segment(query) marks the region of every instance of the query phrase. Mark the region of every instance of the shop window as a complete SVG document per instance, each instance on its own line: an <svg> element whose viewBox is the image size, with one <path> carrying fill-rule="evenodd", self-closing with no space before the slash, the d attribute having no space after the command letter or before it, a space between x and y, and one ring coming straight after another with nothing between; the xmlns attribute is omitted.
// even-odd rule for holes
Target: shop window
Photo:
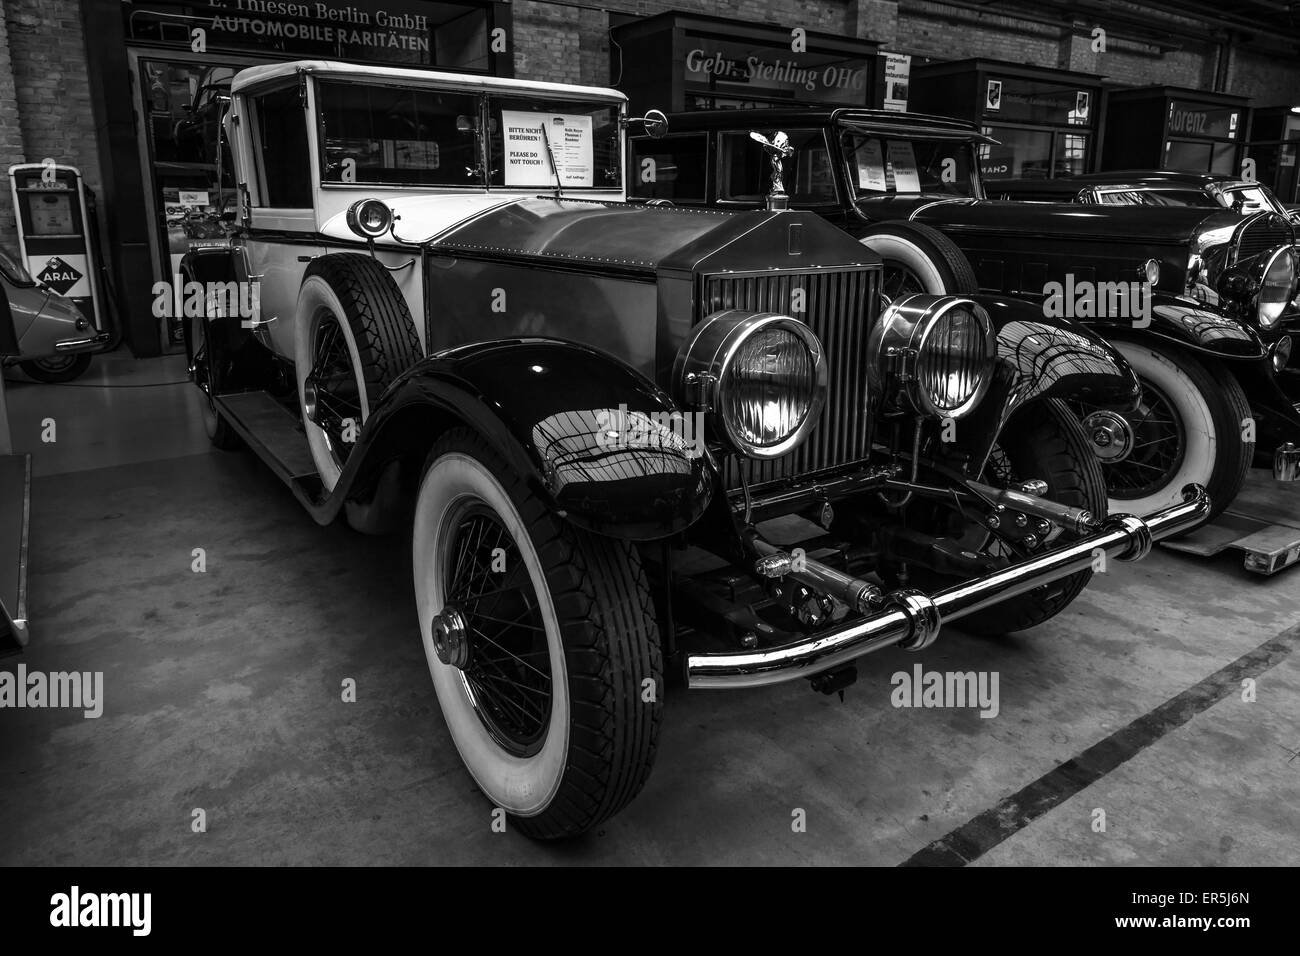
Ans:
<svg viewBox="0 0 1300 956"><path fill-rule="evenodd" d="M719 138L719 197L722 201L758 204L764 202L770 190L772 169L770 154L751 138L749 132L723 132ZM836 195L832 168L823 132L819 130L786 130L794 154L783 162L783 185L793 205L804 206L835 203ZM763 135L772 136L775 131L765 130Z"/></svg>
<svg viewBox="0 0 1300 956"><path fill-rule="evenodd" d="M390 86L368 86L321 81L318 86L322 128L323 158L322 182L333 183L463 186L482 185L474 131L478 124L479 99L476 95Z"/></svg>
<svg viewBox="0 0 1300 956"><path fill-rule="evenodd" d="M264 207L292 209L310 208L312 204L310 168L305 113L301 104L298 85L261 95L256 102L258 141L261 153L260 162L261 188L260 205Z"/></svg>
<svg viewBox="0 0 1300 956"><path fill-rule="evenodd" d="M1019 178L1042 179L1051 177L1051 152L1053 135L1051 131L995 126L986 127L986 133L998 141L997 145L989 145L986 153L981 149L981 173L988 178Z"/></svg>
<svg viewBox="0 0 1300 956"><path fill-rule="evenodd" d="M1058 134L1056 156L1054 162L1054 176L1078 175L1085 172L1086 167L1088 144L1088 136L1083 134L1071 133Z"/></svg>
<svg viewBox="0 0 1300 956"><path fill-rule="evenodd" d="M973 196L970 153L964 142L913 140L891 140L854 132L846 132L842 138L851 179L858 195L901 194L947 195L961 197Z"/></svg>
<svg viewBox="0 0 1300 956"><path fill-rule="evenodd" d="M1209 171L1211 156L1211 144L1207 142L1180 141L1175 140L1167 142L1163 167L1172 170L1203 172Z"/></svg>
<svg viewBox="0 0 1300 956"><path fill-rule="evenodd" d="M632 159L630 196L646 199L665 199L680 204L703 204L706 200L707 134L671 135L658 139L639 137L631 142Z"/></svg>

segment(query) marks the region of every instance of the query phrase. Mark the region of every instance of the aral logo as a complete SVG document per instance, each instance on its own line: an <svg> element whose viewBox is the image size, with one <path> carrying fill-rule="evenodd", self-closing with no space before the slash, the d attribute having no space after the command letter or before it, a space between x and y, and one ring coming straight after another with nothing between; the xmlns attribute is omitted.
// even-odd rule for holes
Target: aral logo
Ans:
<svg viewBox="0 0 1300 956"><path fill-rule="evenodd" d="M77 282L82 277L81 273L57 256L49 259L44 268L35 278L47 285L60 295L65 295Z"/></svg>

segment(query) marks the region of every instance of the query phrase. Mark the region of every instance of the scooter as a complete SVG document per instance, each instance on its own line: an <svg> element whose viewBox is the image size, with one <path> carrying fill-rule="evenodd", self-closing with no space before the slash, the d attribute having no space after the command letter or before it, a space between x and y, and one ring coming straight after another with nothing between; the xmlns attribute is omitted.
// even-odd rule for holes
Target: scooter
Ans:
<svg viewBox="0 0 1300 956"><path fill-rule="evenodd" d="M88 370L93 352L102 350L110 341L110 332L98 330L75 304L34 279L14 255L0 247L0 326L7 317L11 317L18 348L17 354L3 358L4 366L16 364L31 378L44 383L62 383L74 380Z"/></svg>

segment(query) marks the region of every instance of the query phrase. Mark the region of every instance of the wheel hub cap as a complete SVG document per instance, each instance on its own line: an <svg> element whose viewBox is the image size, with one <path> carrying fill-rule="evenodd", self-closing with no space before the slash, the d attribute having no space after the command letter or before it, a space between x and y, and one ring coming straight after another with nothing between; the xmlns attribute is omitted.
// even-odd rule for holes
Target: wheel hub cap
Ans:
<svg viewBox="0 0 1300 956"><path fill-rule="evenodd" d="M312 379L308 378L304 383L303 388L303 408L304 414L308 419L314 423L319 424L317 420L318 408L318 390L316 384Z"/></svg>
<svg viewBox="0 0 1300 956"><path fill-rule="evenodd" d="M1113 412L1104 410L1092 413L1084 419L1083 426L1092 443L1094 452L1098 458L1107 463L1119 462L1127 458L1133 449L1134 441L1132 428L1124 417Z"/></svg>
<svg viewBox="0 0 1300 956"><path fill-rule="evenodd" d="M468 638L468 630L464 617L456 607L448 605L432 620L431 635L435 651L441 663L464 671L470 662L470 646Z"/></svg>

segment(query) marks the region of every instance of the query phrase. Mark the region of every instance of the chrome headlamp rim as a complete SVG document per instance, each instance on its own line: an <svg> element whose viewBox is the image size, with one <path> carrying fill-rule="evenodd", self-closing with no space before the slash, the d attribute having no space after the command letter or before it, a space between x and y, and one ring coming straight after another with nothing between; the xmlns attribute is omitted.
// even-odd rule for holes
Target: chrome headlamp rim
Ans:
<svg viewBox="0 0 1300 956"><path fill-rule="evenodd" d="M895 362L903 394L916 412L933 418L957 420L969 414L979 405L991 385L997 350L996 330L987 310L969 297L915 293L897 298L881 315L878 326L881 334L872 337L870 359L882 375L888 375L890 362ZM955 408L941 408L920 384L916 369L924 349L945 315L957 308L967 309L979 324L983 340L977 381L969 396Z"/></svg>
<svg viewBox="0 0 1300 956"><path fill-rule="evenodd" d="M1271 329L1278 323L1296 294L1297 272L1295 255L1291 246L1279 246L1264 262L1259 273L1260 290L1255 297L1254 307L1256 319L1261 329ZM1280 260L1285 262L1290 271L1290 279L1287 285L1287 290L1280 302L1272 302L1268 304L1278 307L1275 315L1267 317L1265 313L1265 304L1263 300L1263 284L1274 265Z"/></svg>
<svg viewBox="0 0 1300 956"><path fill-rule="evenodd" d="M381 200L371 197L358 200L350 205L345 215L346 224L357 235L365 239L372 240L380 238L391 230L394 220L391 208ZM367 220L364 214L371 207L378 207L383 210L382 226L367 226Z"/></svg>
<svg viewBox="0 0 1300 956"><path fill-rule="evenodd" d="M747 457L763 460L781 457L801 445L816 425L826 400L828 371L824 349L813 330L799 319L784 314L731 309L713 313L698 324L677 354L672 377L676 399L684 405L706 412L728 446ZM807 350L813 366L812 394L808 406L796 427L777 442L761 444L747 440L727 411L730 406L723 391L728 387L728 372L746 342L756 334L767 329L778 329L794 334Z"/></svg>

